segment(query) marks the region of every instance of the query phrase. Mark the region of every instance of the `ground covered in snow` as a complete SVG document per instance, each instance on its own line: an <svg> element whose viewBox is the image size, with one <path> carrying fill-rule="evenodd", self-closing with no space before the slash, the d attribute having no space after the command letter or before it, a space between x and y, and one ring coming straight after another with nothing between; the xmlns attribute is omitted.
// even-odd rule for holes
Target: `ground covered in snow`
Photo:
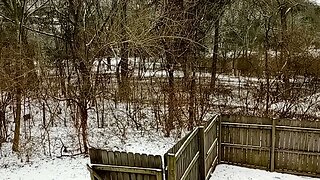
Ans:
<svg viewBox="0 0 320 180"><path fill-rule="evenodd" d="M72 179L81 180L89 180L90 177L85 165L89 162L89 157L78 156L73 158L68 157L66 158L60 158L41 160L24 165L20 167L2 168L0 170L0 179L7 180L38 180L42 179L51 180L74 180ZM223 165L218 165L210 180L319 180L314 178L298 176L273 172L273 173L261 170L252 169L222 164Z"/></svg>
<svg viewBox="0 0 320 180"><path fill-rule="evenodd" d="M273 172L270 172L262 170L253 169L235 166L222 164L218 165L212 176L210 180L320 180L316 178L305 177L292 175Z"/></svg>
<svg viewBox="0 0 320 180"><path fill-rule="evenodd" d="M90 162L88 157L79 156L72 158L68 157L64 158L59 158L38 160L27 164L17 166L13 166L6 168L1 166L0 173L0 179L3 180L42 180L40 179L47 180L90 180L90 175L86 168L86 164Z"/></svg>
<svg viewBox="0 0 320 180"><path fill-rule="evenodd" d="M82 155L80 150L81 144L81 140L79 128L79 123L72 118L72 109L66 107L63 103L50 101L45 108L53 111L48 110L45 117L50 123L43 123L42 118L41 104L34 102L30 102L30 107L27 113L31 114L32 119L28 121L24 121L21 126L20 149L19 153L13 153L11 149L12 147L13 132L14 126L12 113L9 109L6 113L9 124L9 133L7 141L1 144L0 149L0 180L5 179L28 179L88 179L88 172L86 168L89 158ZM160 155L165 154L175 143L180 138L177 136L173 136L165 139L161 130L153 120L152 113L147 107L143 109L143 118L139 118L138 127L134 124L132 119L127 119L128 112L122 104L118 104L116 108L112 103L106 102L105 107L104 116L107 121L102 128L97 126L96 113L92 110L89 111L88 126L88 143L91 148L100 148L109 150ZM142 128L141 124L145 125Z"/></svg>
<svg viewBox="0 0 320 180"><path fill-rule="evenodd" d="M19 154L11 153L10 149L12 144L7 142L3 147L2 154L0 161L0 180L36 180L40 179L53 180L69 180L74 179L81 180L90 179L88 169L87 171L86 166L89 162L89 158L82 155L77 155L69 157L61 156L53 157L51 158L43 156L35 157L30 158L29 162L22 161L20 160L26 158L21 158ZM108 147L113 150L117 150L138 153L144 153L149 154L162 155L173 145L176 140L173 138L165 138L160 136L155 133L151 135L141 135L133 133L129 134L126 140L122 141L110 137Z"/></svg>

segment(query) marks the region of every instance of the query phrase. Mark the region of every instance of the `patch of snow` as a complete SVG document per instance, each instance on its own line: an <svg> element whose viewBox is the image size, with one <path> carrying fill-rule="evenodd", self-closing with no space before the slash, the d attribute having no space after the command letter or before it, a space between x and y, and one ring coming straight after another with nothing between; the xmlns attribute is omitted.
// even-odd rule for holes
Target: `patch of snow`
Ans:
<svg viewBox="0 0 320 180"><path fill-rule="evenodd" d="M81 155L70 157L63 157L57 158L58 157L49 158L38 154L31 157L29 162L21 162L21 158L19 154L11 153L11 149L12 143L5 143L3 147L5 152L0 159L0 180L37 180L39 179L58 180L62 179L67 180L75 179L80 180L90 179L89 172L86 168L86 166L89 162L89 157L85 157ZM95 142L94 146L98 147L97 145L99 141L107 140L107 143L99 148L137 153L141 153L159 155L164 155L171 146L178 140L172 137L168 138L163 137L160 133L152 132L142 135L135 132L128 132L127 136L125 140L121 140L114 135L99 133L98 128L95 129L96 136L90 138L90 142ZM56 131L57 135L60 131Z"/></svg>
<svg viewBox="0 0 320 180"><path fill-rule="evenodd" d="M320 180L317 178L315 178L298 176L287 174L272 172L261 170L247 168L235 166L223 164L221 164L216 167L216 169L209 180Z"/></svg>
<svg viewBox="0 0 320 180"><path fill-rule="evenodd" d="M17 167L5 168L0 168L0 179L5 180L38 180L42 179L51 180L75 180L73 179L80 180L90 180L90 173L86 168L86 164L90 162L88 157L78 156L80 157L70 158L71 157L64 158L48 159L31 162L27 164Z"/></svg>
<svg viewBox="0 0 320 180"><path fill-rule="evenodd" d="M292 102L279 102L271 105L271 109L276 111L280 111L293 113L310 115L318 117L320 116L320 111L319 113L320 105L319 107L320 99L320 93L317 93L310 96L308 96L298 99L295 101L291 103Z"/></svg>

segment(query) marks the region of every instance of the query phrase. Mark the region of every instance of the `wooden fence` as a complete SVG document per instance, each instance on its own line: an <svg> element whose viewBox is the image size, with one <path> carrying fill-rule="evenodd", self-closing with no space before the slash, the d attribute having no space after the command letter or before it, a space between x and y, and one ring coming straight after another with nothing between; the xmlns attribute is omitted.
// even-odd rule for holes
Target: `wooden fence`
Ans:
<svg viewBox="0 0 320 180"><path fill-rule="evenodd" d="M211 173L214 169L218 162L218 125L219 116L216 116L208 122L207 122L205 126L201 126L196 128L192 132L187 135L165 154L165 159L166 179L169 180L204 180L209 178Z"/></svg>
<svg viewBox="0 0 320 180"><path fill-rule="evenodd" d="M284 119L275 119L251 117L239 116L221 116L221 144L220 148L221 158L221 163L224 163L263 169L273 171L289 173L293 174L320 177L320 122L316 121Z"/></svg>
<svg viewBox="0 0 320 180"><path fill-rule="evenodd" d="M316 121L281 119L276 119L229 115L223 115L221 116L216 116L202 126L196 128L171 148L164 156L164 171L163 170L161 156L150 156L130 153L112 152L102 150L90 149L91 166L87 165L93 179L138 180L159 180L163 178L163 172L167 180L208 180L218 163L223 163L293 174L320 177L320 121Z"/></svg>
<svg viewBox="0 0 320 180"><path fill-rule="evenodd" d="M163 180L163 172L162 161L161 156L156 156L143 154L139 154L120 152L116 152L97 149L89 149L90 159L90 165L87 165L87 167L90 172L92 180L127 180Z"/></svg>

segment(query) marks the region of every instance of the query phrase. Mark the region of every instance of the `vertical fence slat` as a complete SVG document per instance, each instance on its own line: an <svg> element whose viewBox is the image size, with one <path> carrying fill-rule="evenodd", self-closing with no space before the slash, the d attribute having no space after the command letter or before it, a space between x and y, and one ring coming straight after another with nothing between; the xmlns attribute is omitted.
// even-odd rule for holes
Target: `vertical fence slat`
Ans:
<svg viewBox="0 0 320 180"><path fill-rule="evenodd" d="M150 169L151 168L152 168L156 166L155 164L156 162L156 157L154 156L147 156ZM157 177L155 176L150 176L149 179L152 180L156 180Z"/></svg>
<svg viewBox="0 0 320 180"><path fill-rule="evenodd" d="M121 153L117 151L114 153L115 161L115 165L122 165L121 162L121 155L120 157ZM117 172L117 177L116 175L117 179L118 180L123 180L123 173L121 172Z"/></svg>
<svg viewBox="0 0 320 180"><path fill-rule="evenodd" d="M141 167L141 162L142 164L141 160L142 161L141 155L137 156L135 156L135 166L137 167ZM137 174L137 180L143 180L143 175L139 174Z"/></svg>
<svg viewBox="0 0 320 180"><path fill-rule="evenodd" d="M222 122L221 124L222 120L222 116L219 116L218 121L219 121L218 124L218 163L220 164L222 160L222 146L221 148L222 140L222 124L221 126Z"/></svg>
<svg viewBox="0 0 320 180"><path fill-rule="evenodd" d="M275 152L276 136L276 120L274 119L272 119L272 128L271 132L272 130L271 135L271 152L270 159L271 157L270 162L271 163L270 168L271 172L273 172L275 169Z"/></svg>
<svg viewBox="0 0 320 180"><path fill-rule="evenodd" d="M114 152L108 152L109 161L110 165L116 165L115 162L114 156ZM115 180L117 180L117 173L115 172L110 172L110 179Z"/></svg>
<svg viewBox="0 0 320 180"><path fill-rule="evenodd" d="M204 128L205 127L201 126L200 125L198 133L199 139L199 149L200 155L199 160L200 180L205 180L206 178L206 169L205 165L206 167L205 158L206 156L205 155L204 142L205 144L204 132Z"/></svg>
<svg viewBox="0 0 320 180"><path fill-rule="evenodd" d="M109 153L107 151L99 150L99 151L102 155L102 164L111 164L109 160ZM108 180L111 179L111 173L109 172L105 172L102 177Z"/></svg>
<svg viewBox="0 0 320 180"><path fill-rule="evenodd" d="M128 160L129 166L134 167L135 163L135 161L134 154L132 153L128 153ZM137 175L132 173L130 175L130 179L132 180L136 180L137 179Z"/></svg>
<svg viewBox="0 0 320 180"><path fill-rule="evenodd" d="M158 156L153 157L155 158L154 162L154 166L155 168L159 168L162 169L163 168L162 164L162 160L161 156L158 155ZM157 180L162 180L163 178L163 172L159 172L158 174L157 172L156 179Z"/></svg>
<svg viewBox="0 0 320 180"><path fill-rule="evenodd" d="M167 159L168 167L167 165L168 171L168 177L167 177L168 179L166 180L176 180L176 159L174 155L175 154L169 154L167 155Z"/></svg>
<svg viewBox="0 0 320 180"><path fill-rule="evenodd" d="M121 153L120 155L121 161L121 165L128 166L129 166L128 153ZM123 180L130 180L130 178L129 173L123 173Z"/></svg>
<svg viewBox="0 0 320 180"><path fill-rule="evenodd" d="M146 154L142 154L141 165L143 167L150 167L149 161L148 160L148 156ZM143 180L149 180L150 179L150 175L144 175L143 178Z"/></svg>

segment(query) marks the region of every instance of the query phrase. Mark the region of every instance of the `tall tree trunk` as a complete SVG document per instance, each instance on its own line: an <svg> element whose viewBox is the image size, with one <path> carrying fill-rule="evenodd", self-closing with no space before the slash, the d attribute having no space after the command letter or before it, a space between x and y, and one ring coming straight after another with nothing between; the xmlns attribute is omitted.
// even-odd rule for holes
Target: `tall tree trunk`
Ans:
<svg viewBox="0 0 320 180"><path fill-rule="evenodd" d="M69 42L70 44L74 66L76 71L78 72L78 76L79 96L76 97L77 103L78 108L80 112L80 118L81 122L80 122L82 141L84 149L84 153L87 154L88 152L87 124L88 118L88 104L94 95L91 88L90 73L88 66L89 60L88 55L89 51L89 47L86 46L86 42L87 38L86 33L86 28L85 24L86 20L86 5L82 0L72 1L74 0L69 0L69 14L73 17L74 21L73 26L74 26L73 30L73 34L72 41ZM81 51L84 51L84 56L81 56ZM80 32L83 31L83 34Z"/></svg>
<svg viewBox="0 0 320 180"><path fill-rule="evenodd" d="M211 80L210 87L212 91L215 87L216 83L217 63L218 61L219 43L219 34L220 22L220 18L218 15L214 24L214 29L215 27L214 34L214 43L213 50L212 65Z"/></svg>
<svg viewBox="0 0 320 180"><path fill-rule="evenodd" d="M127 6L128 0L124 0L122 1L121 2L121 22L120 24L121 28L122 42L120 52L120 70L119 91L119 95L121 99L129 97L128 96L129 87L128 76L129 72L128 65L128 55L129 57L128 49L128 45L126 32L127 14Z"/></svg>
<svg viewBox="0 0 320 180"><path fill-rule="evenodd" d="M88 102L90 102L93 98L93 94L89 91L91 90L90 73L86 66L84 62L80 62L79 70L81 78L80 97L78 105L80 110L81 124L82 138L84 150L84 153L87 154L88 152L88 146L87 135L88 137L87 131L88 111Z"/></svg>
<svg viewBox="0 0 320 180"><path fill-rule="evenodd" d="M174 128L173 122L175 121L175 104L176 104L174 83L174 63L172 55L171 56L168 52L167 55L167 63L168 79L168 101L168 118L166 118L165 127L165 136L168 137L170 136L170 133Z"/></svg>
<svg viewBox="0 0 320 180"><path fill-rule="evenodd" d="M22 93L22 86L21 88L22 80L21 64L22 62L22 39L26 40L27 39L22 37L23 33L22 32L23 22L24 6L26 2L24 0L24 4L21 10L19 8L16 3L14 8L16 12L14 12L15 20L16 36L16 40L18 55L15 60L15 89L15 104L16 108L15 113L15 126L13 142L12 150L16 152L19 151L20 135L21 114ZM22 11L22 13L21 17L19 17L18 11Z"/></svg>
<svg viewBox="0 0 320 180"><path fill-rule="evenodd" d="M280 49L281 53L280 56L280 60L282 68L282 73L283 77L282 78L286 88L288 88L289 84L288 69L289 64L287 54L287 16L287 12L288 8L286 2L285 2L280 5L280 18L281 28L280 45Z"/></svg>
<svg viewBox="0 0 320 180"><path fill-rule="evenodd" d="M21 114L22 93L21 82L22 84L21 77L21 69L20 67L21 59L20 59L22 55L21 52L21 45L20 32L21 31L17 32L18 40L18 46L19 52L18 57L19 58L15 59L15 75L16 79L15 92L15 120L14 118L15 126L13 142L12 150L16 152L18 152L19 151L20 135Z"/></svg>
<svg viewBox="0 0 320 180"><path fill-rule="evenodd" d="M270 74L268 65L269 63L268 53L269 47L269 37L270 25L270 21L271 17L265 20L265 66L266 84L267 88L266 93L266 109L265 113L268 118L269 110L270 92Z"/></svg>
<svg viewBox="0 0 320 180"><path fill-rule="evenodd" d="M13 142L12 150L16 152L20 151L19 150L20 137L20 133L21 115L21 111L22 95L22 91L20 87L16 87L16 91L15 100L16 104L15 117L14 123L15 121L15 126Z"/></svg>
<svg viewBox="0 0 320 180"><path fill-rule="evenodd" d="M168 108L168 116L165 123L165 136L170 136L170 132L174 129L174 123L177 119L176 110L176 104L174 78L174 67L177 61L183 62L178 58L182 56L181 50L183 51L185 50L181 47L185 44L179 39L169 39L164 41L164 46L167 64L166 66L168 74L168 102L167 100ZM167 2L165 6L165 10L169 20L167 25L171 28L175 28L171 35L178 37L182 35L181 30L179 26L181 24L171 24L174 22L181 22L183 15L183 0L172 0Z"/></svg>

